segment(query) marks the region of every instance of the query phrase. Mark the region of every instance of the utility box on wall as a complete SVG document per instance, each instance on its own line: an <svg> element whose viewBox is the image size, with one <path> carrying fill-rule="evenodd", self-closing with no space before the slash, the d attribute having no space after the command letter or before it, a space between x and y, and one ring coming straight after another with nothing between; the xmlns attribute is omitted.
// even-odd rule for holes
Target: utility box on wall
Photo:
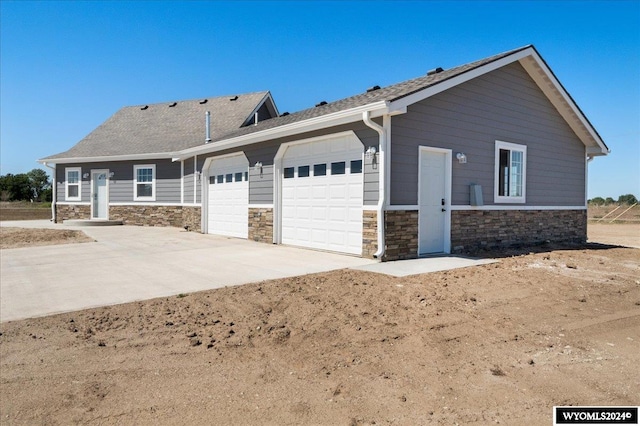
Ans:
<svg viewBox="0 0 640 426"><path fill-rule="evenodd" d="M474 184L470 184L470 205L475 206L482 206L483 204L482 188L481 185Z"/></svg>

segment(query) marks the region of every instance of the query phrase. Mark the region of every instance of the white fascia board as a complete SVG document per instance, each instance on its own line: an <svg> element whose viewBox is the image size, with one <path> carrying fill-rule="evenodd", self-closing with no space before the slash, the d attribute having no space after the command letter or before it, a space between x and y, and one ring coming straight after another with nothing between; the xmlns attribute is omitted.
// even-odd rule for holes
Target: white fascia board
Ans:
<svg viewBox="0 0 640 426"><path fill-rule="evenodd" d="M42 164L48 163L55 164L84 163L104 162L121 161L137 160L160 159L175 159L175 153L168 153L163 153L133 154L108 156L90 157L74 157L66 158L44 159L36 160Z"/></svg>
<svg viewBox="0 0 640 426"><path fill-rule="evenodd" d="M592 151L590 155L606 155L610 152L601 138L568 93L554 75L545 62L533 48L530 57L525 60L521 60L520 63L530 76L536 83L588 149Z"/></svg>
<svg viewBox="0 0 640 426"><path fill-rule="evenodd" d="M382 116L388 112L388 103L384 101L374 103L313 118L241 136L225 140L213 142L201 146L180 151L179 158L183 159L198 155L236 148L251 144L325 128L358 121L362 120L362 112L367 111L371 111L371 117L378 117Z"/></svg>
<svg viewBox="0 0 640 426"><path fill-rule="evenodd" d="M392 102L389 107L391 113L400 110L406 111L407 107L458 85L502 67L530 55L534 52L533 48L529 47L505 57L474 69L468 71L424 89L420 91Z"/></svg>

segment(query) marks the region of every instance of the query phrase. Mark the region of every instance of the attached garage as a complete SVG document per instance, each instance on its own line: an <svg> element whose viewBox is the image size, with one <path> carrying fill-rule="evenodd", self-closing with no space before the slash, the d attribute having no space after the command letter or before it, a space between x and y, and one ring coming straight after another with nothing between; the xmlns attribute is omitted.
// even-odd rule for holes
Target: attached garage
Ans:
<svg viewBox="0 0 640 426"><path fill-rule="evenodd" d="M281 147L281 243L291 245L361 255L362 251L363 164L363 145L353 132L319 139L294 143Z"/></svg>
<svg viewBox="0 0 640 426"><path fill-rule="evenodd" d="M248 210L249 192L248 171L249 163L243 152L222 158L212 159L208 169L207 212L207 233L242 238L248 238Z"/></svg>

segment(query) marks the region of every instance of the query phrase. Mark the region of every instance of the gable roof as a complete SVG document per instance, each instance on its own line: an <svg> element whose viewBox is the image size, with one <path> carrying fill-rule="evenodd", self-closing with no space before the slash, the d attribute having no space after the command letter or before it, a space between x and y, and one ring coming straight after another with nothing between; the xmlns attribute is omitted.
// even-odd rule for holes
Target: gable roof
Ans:
<svg viewBox="0 0 640 426"><path fill-rule="evenodd" d="M370 113L371 117L400 114L406 112L408 106L455 86L514 62L518 61L540 88L584 144L589 156L605 155L610 151L595 129L532 45L529 45L456 67L366 92L287 115L277 116L243 127L260 105L254 103L254 108L240 112L226 111L229 97L213 98L221 102L221 111L212 112L212 122L211 143L204 144L204 111L211 110L212 103L198 110L198 106L189 106L189 102L198 103L194 101L183 102L185 111L191 109L190 117L184 116L180 119L169 119L163 116L153 120L129 121L123 130L119 128L120 113L128 109L121 110L70 150L64 153L45 158L40 162L80 157L84 160L102 156L122 156L130 154L139 154L139 158L156 153L164 153L160 158L187 158L192 156L235 148L267 140L361 120L364 112ZM104 140L104 134L118 136L115 142L96 150L92 138ZM267 95L273 110L277 112L268 92L259 92L242 96ZM162 122L162 128L153 129L152 122ZM159 111L168 104L158 104ZM214 130L214 116L219 122ZM238 119L244 112L244 117L239 124ZM141 137L145 142L134 140Z"/></svg>
<svg viewBox="0 0 640 426"><path fill-rule="evenodd" d="M211 98L125 107L118 111L69 150L42 160L49 160L75 158L107 157L146 154L170 153L205 144L205 113L210 110L210 134L219 138L234 131L244 125L263 104L268 103L268 107L277 114L269 92L264 91L239 95L225 96Z"/></svg>

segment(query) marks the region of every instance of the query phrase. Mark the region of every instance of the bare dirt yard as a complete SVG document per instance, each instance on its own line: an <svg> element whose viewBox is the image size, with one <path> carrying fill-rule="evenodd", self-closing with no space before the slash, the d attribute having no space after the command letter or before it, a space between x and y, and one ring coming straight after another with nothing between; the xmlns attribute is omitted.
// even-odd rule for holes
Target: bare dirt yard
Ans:
<svg viewBox="0 0 640 426"><path fill-rule="evenodd" d="M18 202L0 202L0 221L30 220L47 219L51 219L51 210L50 203L40 203Z"/></svg>
<svg viewBox="0 0 640 426"><path fill-rule="evenodd" d="M0 227L0 249L5 249L38 246L89 242L95 241L81 231L69 230L39 229L4 227Z"/></svg>
<svg viewBox="0 0 640 426"><path fill-rule="evenodd" d="M500 256L500 263L402 278L351 270L311 275L0 324L0 415L2 424L177 424L368 425L466 424L551 425L553 405L636 405L640 404L640 250L596 244L579 247L540 247L492 254Z"/></svg>

